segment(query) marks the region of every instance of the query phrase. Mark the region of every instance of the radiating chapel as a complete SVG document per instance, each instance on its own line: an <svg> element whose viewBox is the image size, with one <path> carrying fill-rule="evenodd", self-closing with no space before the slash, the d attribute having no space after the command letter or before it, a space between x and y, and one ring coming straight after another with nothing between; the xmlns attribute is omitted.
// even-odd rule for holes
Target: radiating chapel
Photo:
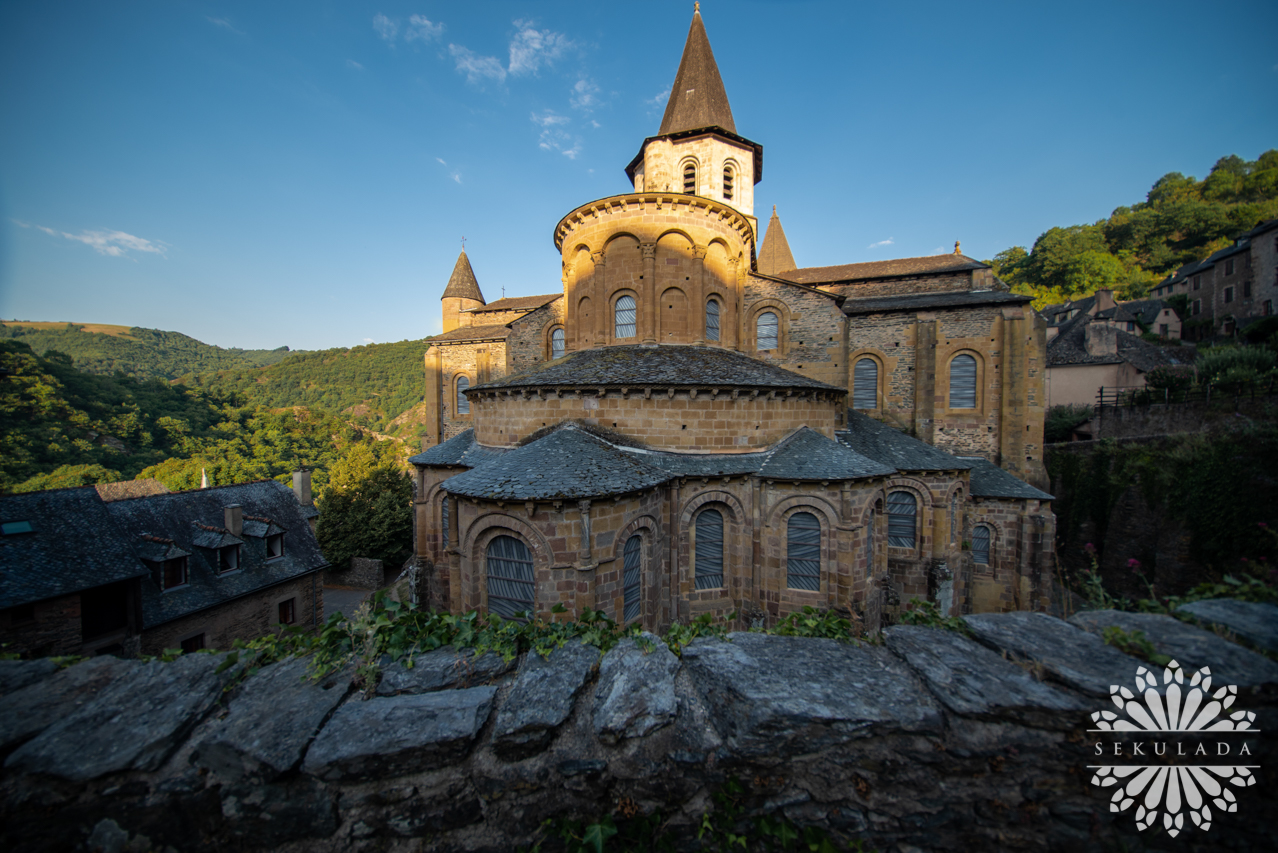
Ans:
<svg viewBox="0 0 1278 853"><path fill-rule="evenodd" d="M763 145L738 132L701 16L696 12L660 127L625 167L630 190L578 206L555 224L552 240L562 259L561 288L552 294L487 301L464 251L442 295L443 327L425 356L427 423L416 465L419 596L435 609L549 614L556 604L577 615L588 607L653 630L706 613L764 626L806 605L847 612L869 631L892 620L913 599L936 601L945 613L1042 608L1049 597L1054 521L1042 466L1044 329L1024 296L1012 295L987 265L959 253L827 267L797 267L774 207L762 243L753 192L763 175Z"/></svg>

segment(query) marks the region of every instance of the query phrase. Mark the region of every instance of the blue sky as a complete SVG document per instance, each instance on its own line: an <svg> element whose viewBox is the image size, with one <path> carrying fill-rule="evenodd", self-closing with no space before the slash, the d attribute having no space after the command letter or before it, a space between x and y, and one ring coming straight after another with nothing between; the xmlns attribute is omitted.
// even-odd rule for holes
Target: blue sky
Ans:
<svg viewBox="0 0 1278 853"><path fill-rule="evenodd" d="M583 202L628 190L623 168L658 126L691 18L692 2L653 0L643 4L520 2L6 3L0 16L0 318L112 323L177 330L218 346L318 348L417 338L439 331L439 301L463 238L487 298L558 291L559 260L550 237L559 218ZM1202 177L1225 154L1254 159L1278 140L1278 3L952 3L707 2L702 12L741 134L765 145L764 179L756 189L756 213L764 220L776 203L799 265L812 266L949 252L959 238L966 254L983 259L1055 226L1093 221L1139 199L1169 170Z"/></svg>

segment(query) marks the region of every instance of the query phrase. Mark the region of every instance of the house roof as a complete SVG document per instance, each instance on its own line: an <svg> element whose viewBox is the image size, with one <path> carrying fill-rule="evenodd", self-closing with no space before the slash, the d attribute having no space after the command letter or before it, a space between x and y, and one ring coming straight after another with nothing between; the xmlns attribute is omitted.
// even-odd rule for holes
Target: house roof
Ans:
<svg viewBox="0 0 1278 853"><path fill-rule="evenodd" d="M94 487L85 486L0 497L0 522L13 532L0 535L0 609L44 600L148 574L148 570L135 552L133 544L113 522L104 502ZM16 532L20 522L29 522L30 532Z"/></svg>
<svg viewBox="0 0 1278 853"><path fill-rule="evenodd" d="M164 494L170 491L158 480L151 478L145 478L118 482L98 484L94 486L101 498L105 501L110 501L157 494Z"/></svg>
<svg viewBox="0 0 1278 853"><path fill-rule="evenodd" d="M774 205L765 236L757 256L757 271L766 275L778 276L782 273L796 269L796 264Z"/></svg>
<svg viewBox="0 0 1278 853"><path fill-rule="evenodd" d="M930 256L797 269L784 273L778 277L804 284L827 284L884 278L921 275L929 275L989 268L986 264L960 254L945 254Z"/></svg>
<svg viewBox="0 0 1278 853"><path fill-rule="evenodd" d="M726 92L699 12L695 10L681 60L659 130L661 136L696 129L719 127L735 134L736 130Z"/></svg>
<svg viewBox="0 0 1278 853"><path fill-rule="evenodd" d="M839 442L869 458L903 471L966 470L972 466L969 462L947 453L849 407L847 429L836 434Z"/></svg>
<svg viewBox="0 0 1278 853"><path fill-rule="evenodd" d="M507 448L491 448L480 445L474 438L474 428L467 430L442 443L409 458L408 462L417 465L459 466L476 467L506 452Z"/></svg>
<svg viewBox="0 0 1278 853"><path fill-rule="evenodd" d="M510 328L505 324L499 323L460 327L430 338L428 342L432 345L439 344L459 343L479 340L506 339L510 333Z"/></svg>
<svg viewBox="0 0 1278 853"><path fill-rule="evenodd" d="M1152 326L1157 320L1163 310L1169 307L1164 299L1148 299L1121 303L1121 306L1137 320L1146 326Z"/></svg>
<svg viewBox="0 0 1278 853"><path fill-rule="evenodd" d="M522 310L530 311L541 307L563 297L562 293L516 297L505 297L488 304L466 310L462 313L474 314Z"/></svg>
<svg viewBox="0 0 1278 853"><path fill-rule="evenodd" d="M985 497L1036 500L1054 500L1052 495L1034 487L995 465L983 457L960 457L963 461L971 463L970 478L970 492L973 497Z"/></svg>
<svg viewBox="0 0 1278 853"><path fill-rule="evenodd" d="M992 290L978 291L939 292L894 296L847 298L842 305L843 312L848 316L893 311L902 311L998 304L1027 304L1033 301L1032 297L1024 295Z"/></svg>
<svg viewBox="0 0 1278 853"><path fill-rule="evenodd" d="M1160 366L1172 366L1192 363L1196 351L1192 348L1159 346L1145 341L1139 337L1121 330L1114 330L1117 337L1117 350L1116 354L1094 355L1089 354L1086 347L1086 327L1093 319L1084 312L1061 324L1059 333L1047 343L1048 367L1061 367L1074 365L1130 363L1143 373Z"/></svg>
<svg viewBox="0 0 1278 853"><path fill-rule="evenodd" d="M603 347L573 352L525 372L504 377L473 387L471 391L527 387L641 387L647 385L694 387L728 386L765 389L785 388L835 391L845 393L844 389L814 380L753 357L717 347L671 345L667 346L626 345Z"/></svg>
<svg viewBox="0 0 1278 853"><path fill-rule="evenodd" d="M484 302L483 296L466 253L464 249L459 255L445 290L441 298L464 298Z"/></svg>

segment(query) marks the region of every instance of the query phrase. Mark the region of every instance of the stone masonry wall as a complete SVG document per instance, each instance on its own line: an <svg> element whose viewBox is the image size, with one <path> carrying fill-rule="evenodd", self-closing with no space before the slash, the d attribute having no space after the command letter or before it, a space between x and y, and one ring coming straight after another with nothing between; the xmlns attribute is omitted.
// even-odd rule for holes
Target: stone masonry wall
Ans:
<svg viewBox="0 0 1278 853"><path fill-rule="evenodd" d="M21 607L0 611L0 636L4 637L5 652L31 656L67 655L80 653L82 643L81 618L81 602L79 593L33 603L32 608L32 619L19 619Z"/></svg>
<svg viewBox="0 0 1278 853"><path fill-rule="evenodd" d="M1278 664L1210 632L1165 616L1094 611L1064 621L1043 614L1013 613L965 617L972 635L911 625L890 628L879 646L748 633L695 640L677 657L654 635L623 641L605 655L575 640L542 658L533 654L512 662L449 647L417 655L413 669L387 662L366 701L346 670L312 681L306 660L287 659L245 677L238 663L217 672L225 656L193 653L170 663L96 658L61 671L50 661L0 661L0 844L11 853L48 850L317 851L503 851L529 847L545 834L544 820L618 821L660 813L678 850L699 850L698 830L716 792L733 783L745 815L783 818L880 851L1044 850L1251 851L1270 849L1278 804L1271 792L1278 775ZM1237 685L1236 709L1255 713L1254 733L1216 733L1236 751L1246 743L1255 786L1230 787L1236 810L1215 806L1207 831L1184 819L1176 839L1161 828L1138 831L1134 805L1111 811L1111 790L1095 782L1097 752L1132 738L1095 730L1092 713L1114 710L1109 685L1131 685L1144 663L1100 642L1099 632L1110 625L1143 632L1159 652L1174 657L1189 672L1208 665L1215 685ZM1240 602L1199 602L1192 614L1249 637L1276 616ZM1144 758L1113 762L1156 765L1146 736Z"/></svg>

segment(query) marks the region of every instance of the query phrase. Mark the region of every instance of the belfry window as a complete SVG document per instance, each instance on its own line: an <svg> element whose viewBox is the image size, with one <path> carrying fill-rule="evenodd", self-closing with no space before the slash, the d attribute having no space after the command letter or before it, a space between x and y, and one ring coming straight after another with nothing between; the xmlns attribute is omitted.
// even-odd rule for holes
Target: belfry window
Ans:
<svg viewBox="0 0 1278 853"><path fill-rule="evenodd" d="M565 353L565 334L563 328L557 328L552 331L551 338L551 359L557 359L563 357Z"/></svg>
<svg viewBox="0 0 1278 853"><path fill-rule="evenodd" d="M854 373L853 407L857 409L877 409L878 364L874 359L866 357L858 360L855 366Z"/></svg>
<svg viewBox="0 0 1278 853"><path fill-rule="evenodd" d="M615 306L615 328L614 337L619 338L632 338L636 336L636 302L632 296L624 295L617 300Z"/></svg>
<svg viewBox="0 0 1278 853"><path fill-rule="evenodd" d="M722 514L714 509L705 509L698 515L695 530L696 541L694 558L695 588L699 590L719 588L723 586L723 551L724 543Z"/></svg>
<svg viewBox="0 0 1278 853"><path fill-rule="evenodd" d="M628 622L640 615L642 560L642 537L637 534L630 537L625 544L623 555L623 622Z"/></svg>
<svg viewBox="0 0 1278 853"><path fill-rule="evenodd" d="M469 414L470 410L470 403L465 393L470 387L468 378L463 375L459 375L456 379L455 383L456 391L456 408L457 414Z"/></svg>
<svg viewBox="0 0 1278 853"><path fill-rule="evenodd" d="M686 194L695 194L696 190L696 168L694 164L690 162L684 165L683 176L683 192Z"/></svg>
<svg viewBox="0 0 1278 853"><path fill-rule="evenodd" d="M712 298L706 305L706 314L705 318L706 330L706 337L707 341L720 341L720 310L718 302Z"/></svg>
<svg viewBox="0 0 1278 853"><path fill-rule="evenodd" d="M778 348L778 316L769 310L759 316L756 323L756 349L760 351L774 350Z"/></svg>
<svg viewBox="0 0 1278 853"><path fill-rule="evenodd" d="M950 366L950 396L949 409L975 409L977 404L977 365L976 360L972 355L961 354L952 360Z"/></svg>
<svg viewBox="0 0 1278 853"><path fill-rule="evenodd" d="M734 196L734 175L732 167L725 164L723 176L723 194L725 201L732 201Z"/></svg>
<svg viewBox="0 0 1278 853"><path fill-rule="evenodd" d="M815 515L807 512L797 512L789 518L787 526L787 588L819 592L820 586L820 525Z"/></svg>
<svg viewBox="0 0 1278 853"><path fill-rule="evenodd" d="M904 491L897 491L889 494L887 501L889 545L894 547L915 548L915 541L917 502L912 493Z"/></svg>
<svg viewBox="0 0 1278 853"><path fill-rule="evenodd" d="M535 589L534 566L532 556L527 546L520 539L503 535L495 538L488 545L486 555L486 568L488 603L488 610L505 618L510 618L534 608Z"/></svg>

